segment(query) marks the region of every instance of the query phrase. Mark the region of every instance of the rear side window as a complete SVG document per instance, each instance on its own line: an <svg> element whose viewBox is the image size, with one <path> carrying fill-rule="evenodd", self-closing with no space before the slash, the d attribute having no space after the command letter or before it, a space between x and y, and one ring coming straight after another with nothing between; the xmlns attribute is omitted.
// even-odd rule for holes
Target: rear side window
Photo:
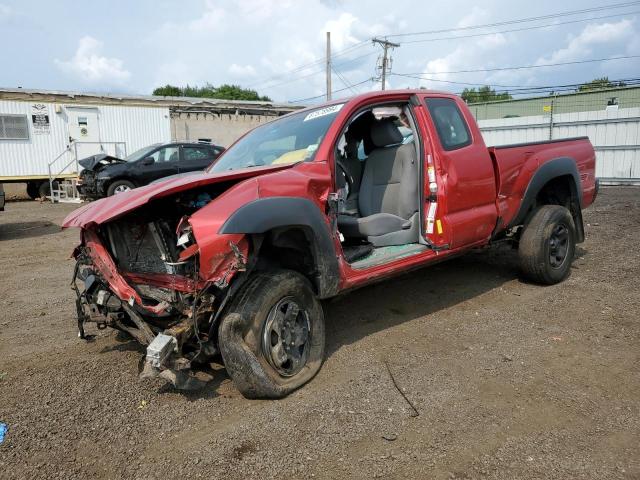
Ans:
<svg viewBox="0 0 640 480"><path fill-rule="evenodd" d="M211 157L210 151L206 148L202 147L183 147L184 157L186 161L196 161L206 159Z"/></svg>
<svg viewBox="0 0 640 480"><path fill-rule="evenodd" d="M431 116L435 124L440 141L444 149L448 151L461 148L471 144L471 136L467 125L457 105L454 100L443 98L427 98L426 103Z"/></svg>

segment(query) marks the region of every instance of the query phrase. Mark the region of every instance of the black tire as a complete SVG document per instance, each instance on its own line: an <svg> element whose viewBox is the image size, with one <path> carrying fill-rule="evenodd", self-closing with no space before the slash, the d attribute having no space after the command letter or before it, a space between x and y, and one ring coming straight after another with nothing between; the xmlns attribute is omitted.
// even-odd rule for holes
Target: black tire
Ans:
<svg viewBox="0 0 640 480"><path fill-rule="evenodd" d="M28 182L27 184L26 191L28 196L33 200L35 200L39 198L39 185L36 183L32 182Z"/></svg>
<svg viewBox="0 0 640 480"><path fill-rule="evenodd" d="M43 181L38 187L38 197L36 198L40 198L43 199L51 195L51 191L49 182L47 181ZM59 185L57 181L53 181L53 189L57 189Z"/></svg>
<svg viewBox="0 0 640 480"><path fill-rule="evenodd" d="M107 196L111 196L117 193L121 193L120 190L126 189L131 190L135 188L135 185L131 182L127 180L116 180L110 184L107 190Z"/></svg>
<svg viewBox="0 0 640 480"><path fill-rule="evenodd" d="M242 287L229 307L219 327L219 346L226 369L239 391L247 398L282 398L311 380L320 369L324 358L325 334L324 313L309 281L299 273L287 269L271 272L257 273Z"/></svg>
<svg viewBox="0 0 640 480"><path fill-rule="evenodd" d="M556 205L546 205L538 208L533 214L529 222L522 233L519 244L519 251L520 267L523 274L527 279L537 283L550 285L558 283L565 279L569 274L575 253L576 231L573 219L569 211L564 207Z"/></svg>

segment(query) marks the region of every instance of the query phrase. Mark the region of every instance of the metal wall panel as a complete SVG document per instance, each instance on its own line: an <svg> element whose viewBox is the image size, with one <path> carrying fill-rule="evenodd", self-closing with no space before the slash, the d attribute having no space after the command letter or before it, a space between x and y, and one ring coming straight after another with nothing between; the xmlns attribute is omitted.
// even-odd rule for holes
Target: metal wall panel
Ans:
<svg viewBox="0 0 640 480"><path fill-rule="evenodd" d="M0 100L0 113L27 115L30 131L30 140L0 140L0 179L23 179L32 176L46 176L48 172L48 164L64 151L68 143L67 113L64 103L53 103ZM115 105L91 105L99 111L100 140L104 142L125 142L127 154L145 146L154 143L171 141L170 119L168 107L150 107ZM31 106L36 103L43 103L47 106L50 123L49 133L39 134L35 133L31 118ZM56 164L56 173L65 164L73 160L73 150L66 153ZM114 152L108 150L113 147L105 146L106 153L125 153L120 151ZM81 108L83 105L69 104L73 108ZM70 172L74 168L70 168L65 171Z"/></svg>
<svg viewBox="0 0 640 480"><path fill-rule="evenodd" d="M478 122L487 146L493 146L583 136L588 136L596 151L596 175L604 184L618 184L627 183L640 184L640 108L629 108L625 109L614 109L585 112L578 112L550 115L482 120Z"/></svg>

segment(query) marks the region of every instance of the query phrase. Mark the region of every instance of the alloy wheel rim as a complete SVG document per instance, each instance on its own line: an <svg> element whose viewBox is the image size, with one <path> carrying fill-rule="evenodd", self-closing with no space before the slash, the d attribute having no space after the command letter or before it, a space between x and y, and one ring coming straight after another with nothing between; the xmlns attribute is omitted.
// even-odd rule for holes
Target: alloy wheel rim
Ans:
<svg viewBox="0 0 640 480"><path fill-rule="evenodd" d="M123 193L131 190L131 188L125 185L118 185L114 190L114 194Z"/></svg>
<svg viewBox="0 0 640 480"><path fill-rule="evenodd" d="M270 311L264 326L262 338L262 347L264 355L271 366L283 377L289 377L298 373L305 365L308 358L311 338L310 319L309 313L299 305L293 297L284 297Z"/></svg>
<svg viewBox="0 0 640 480"><path fill-rule="evenodd" d="M569 229L563 224L558 224L553 229L549 241L549 259L550 263L553 268L561 268L566 260L569 247Z"/></svg>

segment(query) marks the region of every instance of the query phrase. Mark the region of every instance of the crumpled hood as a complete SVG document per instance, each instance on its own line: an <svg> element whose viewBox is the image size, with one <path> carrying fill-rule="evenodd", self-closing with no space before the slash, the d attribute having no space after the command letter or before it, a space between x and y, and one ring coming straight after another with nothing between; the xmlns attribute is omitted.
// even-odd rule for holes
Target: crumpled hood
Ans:
<svg viewBox="0 0 640 480"><path fill-rule="evenodd" d="M204 186L231 180L242 180L290 168L295 164L248 168L219 173L213 173L201 172L195 175L173 177L159 183L155 183L105 198L91 202L70 213L64 220L62 224L62 228L75 227L85 227L92 224L102 224L122 216L154 200L184 191Z"/></svg>
<svg viewBox="0 0 640 480"><path fill-rule="evenodd" d="M105 163L109 164L120 163L126 163L126 161L106 154L98 154L79 160L78 162L84 169L89 170L99 170L95 168Z"/></svg>

